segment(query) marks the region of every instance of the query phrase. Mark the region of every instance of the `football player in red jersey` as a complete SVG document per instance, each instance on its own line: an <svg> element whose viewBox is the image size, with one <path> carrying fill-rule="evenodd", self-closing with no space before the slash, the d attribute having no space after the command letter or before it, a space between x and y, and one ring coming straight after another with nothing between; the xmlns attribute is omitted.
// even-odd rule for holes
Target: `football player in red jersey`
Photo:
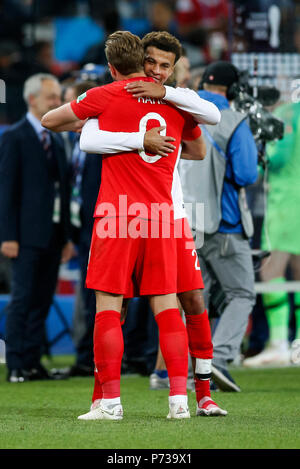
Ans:
<svg viewBox="0 0 300 469"><path fill-rule="evenodd" d="M177 248L177 294L185 313L189 344L193 367L197 406L196 415L226 415L227 412L219 408L211 398L210 391L211 362L213 351L209 321L201 290L204 286L199 272L200 268L195 248L183 205L182 191L177 166L180 155L179 152L173 175L172 196L173 200L175 224L179 227L178 232L183 234L176 238ZM163 85L173 73L175 63L178 58L179 44L177 39L167 32L153 32L146 35L142 41L145 52L145 58L144 69L147 76L154 78L156 83L145 81L136 81L126 85L126 89L139 99L162 99L191 114L197 122L205 124L217 124L219 117L219 112L215 106L204 100L194 91L187 89L181 89ZM84 151L111 154L121 151L131 151L141 146L144 138L144 145L151 143L150 150L166 156L172 151L172 147L165 142L166 147L161 150L160 145L164 143L161 136L157 135L157 141L149 142L150 131L145 134L141 132L124 134L102 131L95 120L91 120L84 126L81 137L81 146ZM150 378L150 384L168 386L168 378L160 378L158 369L158 375L154 373ZM96 378L93 399L94 406L98 405L102 395L101 387ZM184 146L181 158L191 158ZM165 368L162 362L158 356L158 363L161 368ZM194 159L204 157L199 154L192 157ZM131 291L126 296L138 296Z"/></svg>
<svg viewBox="0 0 300 469"><path fill-rule="evenodd" d="M141 150L125 155L119 154L103 159L102 172L102 182L95 210L95 222L87 278L87 287L95 289L97 309L94 334L94 357L98 378L102 386L103 396L99 407L80 417L82 419L100 419L121 420L123 413L120 397L120 374L123 351L123 337L120 322L120 314L123 298L134 274L141 295L147 295L159 328L160 344L168 371L170 383L168 418L190 418L187 401L186 388L188 360L188 336L177 306L177 258L171 193L174 169L181 140L188 141L201 152L200 128L190 116L159 100L139 100L126 90L125 86L134 81L154 81L143 73L144 52L139 38L125 30L111 34L106 43L106 54L114 83L92 89L72 102L46 114L41 124L55 131L72 130L78 121L97 116L101 129L128 132L154 124L164 126L174 139L175 151L167 159L157 155L150 157ZM155 237L151 236L154 225ZM162 206L169 209L161 211ZM151 224L151 235L148 231Z"/></svg>

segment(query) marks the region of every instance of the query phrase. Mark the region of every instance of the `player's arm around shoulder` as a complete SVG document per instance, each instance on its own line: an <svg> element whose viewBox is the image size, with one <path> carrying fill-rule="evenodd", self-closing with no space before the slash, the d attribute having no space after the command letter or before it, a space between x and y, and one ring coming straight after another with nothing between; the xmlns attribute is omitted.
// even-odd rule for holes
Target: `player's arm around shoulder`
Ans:
<svg viewBox="0 0 300 469"><path fill-rule="evenodd" d="M215 104L211 102L200 97L197 92L191 89L187 88L182 88L178 87L174 88L170 86L165 86L166 93L165 94L164 99L174 105L178 108L192 115L196 122L200 124L204 124L215 125L219 123L221 119L221 114L219 110Z"/></svg>
<svg viewBox="0 0 300 469"><path fill-rule="evenodd" d="M126 85L126 90L136 98L143 97L147 97L161 99L168 102L179 109L192 115L198 124L206 124L215 125L219 123L221 119L221 113L215 104L200 97L197 92L188 88L174 87L152 82L136 81L138 82L133 82Z"/></svg>

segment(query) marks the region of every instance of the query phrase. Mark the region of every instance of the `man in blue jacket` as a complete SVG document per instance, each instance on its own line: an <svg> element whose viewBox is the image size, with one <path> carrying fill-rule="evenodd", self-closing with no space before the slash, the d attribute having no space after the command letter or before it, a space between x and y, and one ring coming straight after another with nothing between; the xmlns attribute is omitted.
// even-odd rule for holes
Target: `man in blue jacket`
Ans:
<svg viewBox="0 0 300 469"><path fill-rule="evenodd" d="M219 61L208 66L204 72L202 80L202 89L199 93L201 97L214 103L221 112L221 122L215 126L203 126L202 130L207 146L206 158L202 161L181 161L180 172L185 203L204 203L204 228L201 220L190 220L194 233L204 233L204 246L196 246L205 286L204 295L206 304L214 305L220 311L220 304L222 313L213 332L214 355L212 373L214 381L221 390L240 392L239 388L228 371L228 365L238 355L248 322L248 318L255 303L254 274L249 239L253 233L252 219L246 203L245 186L252 184L257 180L257 149L249 127L245 120L247 116L230 109L230 99L232 99L232 85L238 81L238 71L230 62Z"/></svg>

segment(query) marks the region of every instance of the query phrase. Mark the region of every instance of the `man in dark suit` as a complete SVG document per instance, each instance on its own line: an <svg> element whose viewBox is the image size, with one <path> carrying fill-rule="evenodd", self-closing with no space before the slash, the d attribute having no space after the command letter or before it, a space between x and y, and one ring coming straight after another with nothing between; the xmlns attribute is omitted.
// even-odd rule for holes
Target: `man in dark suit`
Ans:
<svg viewBox="0 0 300 469"><path fill-rule="evenodd" d="M69 214L69 191L67 162L61 137L43 128L40 122L43 115L48 111L61 105L61 88L56 78L48 74L36 74L25 81L23 96L29 108L25 117L11 127L2 135L0 143L0 231L1 253L12 260L12 274L11 299L7 308L6 327L6 360L8 371L8 381L15 382L38 379L49 379L53 377L40 363L45 335L45 323L55 290L60 262L66 262L73 255L73 246L70 241Z"/></svg>

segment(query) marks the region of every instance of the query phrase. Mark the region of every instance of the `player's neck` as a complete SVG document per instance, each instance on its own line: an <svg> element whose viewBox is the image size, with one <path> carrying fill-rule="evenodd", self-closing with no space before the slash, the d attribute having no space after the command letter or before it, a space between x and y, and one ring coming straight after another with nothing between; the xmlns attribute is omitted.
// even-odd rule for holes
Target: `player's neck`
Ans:
<svg viewBox="0 0 300 469"><path fill-rule="evenodd" d="M128 75L123 77L123 79L129 79L137 77L146 77L146 75L143 70L142 71L134 73Z"/></svg>
<svg viewBox="0 0 300 469"><path fill-rule="evenodd" d="M131 78L141 77L145 77L146 76L144 71L142 70L139 72L131 73L128 75L122 75L119 73L117 77L116 75L116 79L117 81L124 80L129 80Z"/></svg>
<svg viewBox="0 0 300 469"><path fill-rule="evenodd" d="M110 72L113 79L113 80L117 81L121 81L132 78L141 77L146 77L144 70L142 69L138 71L125 75L121 73L114 67L110 64L108 64L109 66Z"/></svg>

